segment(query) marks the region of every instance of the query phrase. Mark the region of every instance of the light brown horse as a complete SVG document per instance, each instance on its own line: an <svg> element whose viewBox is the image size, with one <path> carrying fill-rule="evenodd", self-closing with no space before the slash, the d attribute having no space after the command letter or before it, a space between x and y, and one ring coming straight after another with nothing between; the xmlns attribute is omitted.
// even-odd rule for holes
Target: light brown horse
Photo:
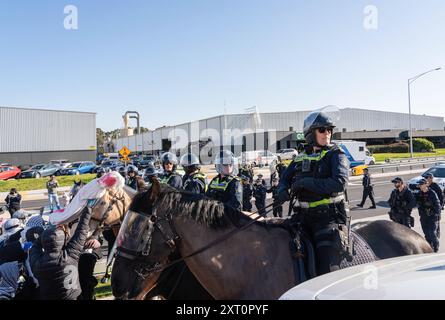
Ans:
<svg viewBox="0 0 445 320"><path fill-rule="evenodd" d="M135 197L130 209L141 214L135 218L126 235L122 229L118 239L124 249L126 239L135 236L144 239L150 239L148 250L149 254L141 259L131 260L121 255L120 248L113 268L112 283L114 295L119 297L136 297L144 294L145 290L156 283L161 268L170 262L169 257L173 249L170 243L176 234L181 241L174 241L174 245L183 257L195 253L200 249L228 234L234 234L204 251L185 260L188 267L208 292L216 299L276 299L295 285L293 262L289 248L291 237L287 230L278 226L273 226L263 223L255 222L246 229L239 231L252 220L216 201L210 200L200 195L192 194L154 185L152 189ZM431 248L424 238L415 232L399 224L388 221L376 221L365 225L362 235L360 229L356 230L369 244L379 259L411 254L432 253ZM137 234L132 234L132 230L139 230ZM161 226L155 228L156 223Z"/></svg>
<svg viewBox="0 0 445 320"><path fill-rule="evenodd" d="M94 206L89 226L90 232L89 236L91 236L95 233L98 234L106 228L111 228L117 236L120 226L120 225L124 218L132 201L136 194L136 191L126 186L121 189L116 190L112 189L108 190L101 199L100 198Z"/></svg>

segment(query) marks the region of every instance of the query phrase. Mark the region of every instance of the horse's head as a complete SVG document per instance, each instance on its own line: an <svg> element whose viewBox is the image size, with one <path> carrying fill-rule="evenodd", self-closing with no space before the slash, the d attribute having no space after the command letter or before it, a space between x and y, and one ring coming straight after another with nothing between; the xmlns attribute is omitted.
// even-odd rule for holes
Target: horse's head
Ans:
<svg viewBox="0 0 445 320"><path fill-rule="evenodd" d="M90 232L98 234L105 228L117 226L122 222L126 213L135 194L131 190L122 188L117 190L111 189L107 190L103 197L97 200L93 207L89 228Z"/></svg>
<svg viewBox="0 0 445 320"><path fill-rule="evenodd" d="M149 190L135 196L123 223L116 241L117 245L117 256L113 266L112 277L112 284L114 296L119 299L144 299L146 294L155 287L161 273L161 268L169 263L171 255L176 251L176 244L178 239L172 223L172 216L164 211L156 209L160 200L161 187L156 180Z"/></svg>
<svg viewBox="0 0 445 320"><path fill-rule="evenodd" d="M149 190L136 196L133 201L123 223L116 241L117 249L117 257L113 266L112 279L113 295L118 298L143 299L148 292L155 287L162 272L167 269L180 258L180 238L175 226L182 215L209 226L223 225L224 215L224 204L209 199L202 195L179 191L167 186L160 186L156 180Z"/></svg>

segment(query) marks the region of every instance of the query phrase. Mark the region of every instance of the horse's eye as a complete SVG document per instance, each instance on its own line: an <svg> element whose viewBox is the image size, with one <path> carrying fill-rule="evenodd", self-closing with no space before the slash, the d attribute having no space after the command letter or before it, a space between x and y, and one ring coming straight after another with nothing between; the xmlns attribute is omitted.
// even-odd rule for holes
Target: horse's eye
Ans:
<svg viewBox="0 0 445 320"><path fill-rule="evenodd" d="M101 203L102 206L106 204L105 200L104 202L103 200Z"/></svg>
<svg viewBox="0 0 445 320"><path fill-rule="evenodd" d="M150 220L153 224L154 223L157 221L157 216L153 215L151 217L150 215Z"/></svg>

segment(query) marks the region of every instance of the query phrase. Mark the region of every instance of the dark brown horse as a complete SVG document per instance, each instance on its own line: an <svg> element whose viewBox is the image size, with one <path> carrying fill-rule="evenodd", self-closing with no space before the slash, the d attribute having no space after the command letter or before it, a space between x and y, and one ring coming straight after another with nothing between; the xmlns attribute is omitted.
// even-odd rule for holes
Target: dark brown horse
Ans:
<svg viewBox="0 0 445 320"><path fill-rule="evenodd" d="M121 230L118 239L118 256L114 265L112 276L113 295L122 298L140 298L155 285L161 273L162 267L171 263L171 254L177 249L183 258L223 237L224 241L216 243L206 250L186 259L186 264L206 290L216 299L277 299L285 292L296 285L289 243L291 239L289 232L282 227L261 222L254 222L248 228L242 229L253 220L217 201L210 200L204 196L175 190L165 186L154 185L150 190L135 197L131 207L132 215ZM424 238L415 232L399 224L388 221L376 221L363 224L356 230L368 243L379 259L432 252L431 248ZM231 232L230 238L225 236Z"/></svg>

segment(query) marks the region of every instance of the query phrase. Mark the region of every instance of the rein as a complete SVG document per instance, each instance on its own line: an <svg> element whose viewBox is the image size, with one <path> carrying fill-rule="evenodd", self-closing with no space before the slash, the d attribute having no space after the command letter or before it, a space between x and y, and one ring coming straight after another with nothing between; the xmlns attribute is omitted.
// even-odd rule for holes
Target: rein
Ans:
<svg viewBox="0 0 445 320"><path fill-rule="evenodd" d="M136 269L134 270L138 276L145 280L152 272L160 272L179 263L197 255L227 240L236 234L241 232L248 228L260 219L265 217L269 213L273 211L274 208L273 203L264 208L272 208L259 215L240 228L235 229L224 235L216 239L208 244L188 255L175 260L163 266L157 263L154 267L148 269L146 268ZM166 218L162 218L168 222L170 227L174 230L174 226L172 225L172 221L173 217L170 215ZM149 242L151 245L152 232L149 235ZM260 211L256 211L249 216L256 214ZM150 252L150 247L146 251ZM178 240L179 236L175 235ZM173 247L175 243L173 239ZM172 245L169 242L170 248ZM153 215L157 214L155 211ZM278 205L282 205L281 203ZM169 240L172 241L172 239Z"/></svg>

